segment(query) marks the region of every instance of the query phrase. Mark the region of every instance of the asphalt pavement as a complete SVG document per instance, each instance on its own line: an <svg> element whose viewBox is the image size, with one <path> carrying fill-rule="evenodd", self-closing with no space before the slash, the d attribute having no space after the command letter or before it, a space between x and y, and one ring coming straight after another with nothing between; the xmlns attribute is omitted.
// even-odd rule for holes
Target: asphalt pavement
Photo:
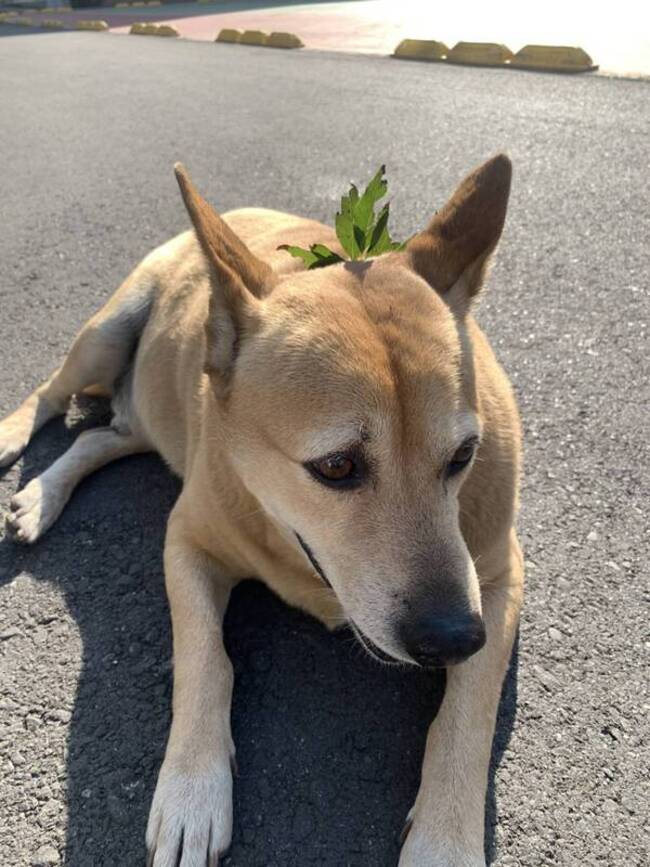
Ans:
<svg viewBox="0 0 650 867"><path fill-rule="evenodd" d="M647 709L648 286L650 90L643 82L415 64L377 57L293 52L85 33L21 34L0 39L0 413L8 412L59 363L76 331L145 253L188 225L170 167L180 158L215 206L265 205L330 221L348 180L365 181L381 163L387 163L395 237L407 236L423 225L468 170L498 150L507 150L516 166L509 219L479 316L516 387L525 423L526 461L520 529L527 560L527 598L517 647L502 702L491 782L486 840L494 867L640 867L647 864ZM160 559L165 521L179 487L156 456L140 456L108 466L82 484L56 526L31 550L0 540L0 862L6 867L65 864L74 867L128 867L142 864L146 816L169 725L171 643ZM417 787L423 737L442 693L440 679L384 670L365 657L347 632L333 636L253 582L235 592L226 633L237 676L232 723L238 751L234 840L228 867L395 867L400 829ZM52 462L106 407L82 406L42 430L20 462L0 476L0 508L6 508L12 493Z"/></svg>

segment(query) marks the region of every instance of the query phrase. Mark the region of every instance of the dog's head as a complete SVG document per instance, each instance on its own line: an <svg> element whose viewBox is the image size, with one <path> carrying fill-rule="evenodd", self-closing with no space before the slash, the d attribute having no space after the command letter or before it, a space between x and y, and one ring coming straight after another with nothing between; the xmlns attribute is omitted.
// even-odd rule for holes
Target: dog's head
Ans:
<svg viewBox="0 0 650 867"><path fill-rule="evenodd" d="M471 174L423 232L413 238L404 251L279 277L260 261L197 193L181 167L176 170L184 199L213 274L206 365L222 408L230 455L241 479L271 517L288 533L336 594L360 641L378 657L436 667L461 661L482 647L485 640L477 575L459 525L459 493L480 447L481 433L471 353L464 320L503 228L512 168L506 156L497 156Z"/></svg>

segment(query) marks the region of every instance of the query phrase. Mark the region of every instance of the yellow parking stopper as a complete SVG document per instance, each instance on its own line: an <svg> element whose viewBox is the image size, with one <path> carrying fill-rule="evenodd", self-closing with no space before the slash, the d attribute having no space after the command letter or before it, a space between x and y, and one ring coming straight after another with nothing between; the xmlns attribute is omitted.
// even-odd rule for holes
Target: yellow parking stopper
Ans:
<svg viewBox="0 0 650 867"><path fill-rule="evenodd" d="M448 47L442 42L431 40L426 40L404 39L395 49L393 56L398 58L428 61L443 61L449 53Z"/></svg>
<svg viewBox="0 0 650 867"><path fill-rule="evenodd" d="M298 36L292 33L284 32L272 32L268 37L265 44L269 47L288 49L292 49L304 47L302 42Z"/></svg>
<svg viewBox="0 0 650 867"><path fill-rule="evenodd" d="M79 30L93 31L98 32L108 31L109 28L107 22L102 20L81 20L76 23L75 28Z"/></svg>
<svg viewBox="0 0 650 867"><path fill-rule="evenodd" d="M220 31L215 40L216 42L233 43L239 43L242 35L239 30L225 28Z"/></svg>
<svg viewBox="0 0 650 867"><path fill-rule="evenodd" d="M598 66L594 64L592 58L582 49L577 47L559 46L527 45L514 55L511 64L514 68L545 71L577 73L597 70Z"/></svg>
<svg viewBox="0 0 650 867"><path fill-rule="evenodd" d="M242 34L240 40L239 39L240 44L253 45L261 46L266 45L268 38L266 34L258 30L245 30Z"/></svg>
<svg viewBox="0 0 650 867"><path fill-rule="evenodd" d="M130 30L130 34L139 35L156 35L158 30L158 26L156 24L144 22L140 22L132 25Z"/></svg>
<svg viewBox="0 0 650 867"><path fill-rule="evenodd" d="M459 42L450 51L447 58L448 62L458 64L488 66L502 66L511 60L514 55L507 47L501 44L487 43Z"/></svg>
<svg viewBox="0 0 650 867"><path fill-rule="evenodd" d="M179 32L173 26L164 24L157 26L155 35L162 37L179 37Z"/></svg>

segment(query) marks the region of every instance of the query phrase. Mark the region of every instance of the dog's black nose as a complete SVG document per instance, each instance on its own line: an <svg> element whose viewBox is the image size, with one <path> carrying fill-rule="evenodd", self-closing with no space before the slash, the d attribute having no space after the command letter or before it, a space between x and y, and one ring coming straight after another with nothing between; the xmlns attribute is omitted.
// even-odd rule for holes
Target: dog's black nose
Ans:
<svg viewBox="0 0 650 867"><path fill-rule="evenodd" d="M483 620L478 614L461 614L446 617L427 615L404 625L402 632L402 639L406 650L413 660L425 668L440 668L462 662L481 649L485 645L486 635Z"/></svg>

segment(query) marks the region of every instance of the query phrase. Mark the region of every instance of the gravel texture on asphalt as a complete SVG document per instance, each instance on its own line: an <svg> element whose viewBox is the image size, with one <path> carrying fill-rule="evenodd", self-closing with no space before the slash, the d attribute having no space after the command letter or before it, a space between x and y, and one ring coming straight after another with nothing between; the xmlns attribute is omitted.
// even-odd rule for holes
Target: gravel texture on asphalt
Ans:
<svg viewBox="0 0 650 867"><path fill-rule="evenodd" d="M516 387L525 424L526 464L520 525L527 561L527 596L518 644L502 701L489 799L486 841L496 866L638 867L647 863L647 655L648 337L648 84L425 65L391 60L83 34L21 34L0 39L0 151L2 158L0 257L0 413L7 413L60 362L75 332L145 253L188 225L170 166L181 158L201 189L220 210L243 205L273 206L330 221L349 178L364 182L383 161L388 165L394 234L403 237L420 228L469 168L504 148L516 166L510 216L479 316ZM156 456L140 456L111 465L84 482L51 532L30 550L0 540L0 862L7 867L65 864L80 867L142 864L144 825L169 726L171 645L161 557L165 518L180 488ZM346 632L333 636L252 581L236 591L227 620L227 640L237 674L232 723L238 751L234 839L228 867L390 867L398 862L398 834L415 793L426 728L441 697L440 679L386 670L369 661ZM15 490L48 466L105 407L81 406L41 431L20 462L0 475L0 509Z"/></svg>

